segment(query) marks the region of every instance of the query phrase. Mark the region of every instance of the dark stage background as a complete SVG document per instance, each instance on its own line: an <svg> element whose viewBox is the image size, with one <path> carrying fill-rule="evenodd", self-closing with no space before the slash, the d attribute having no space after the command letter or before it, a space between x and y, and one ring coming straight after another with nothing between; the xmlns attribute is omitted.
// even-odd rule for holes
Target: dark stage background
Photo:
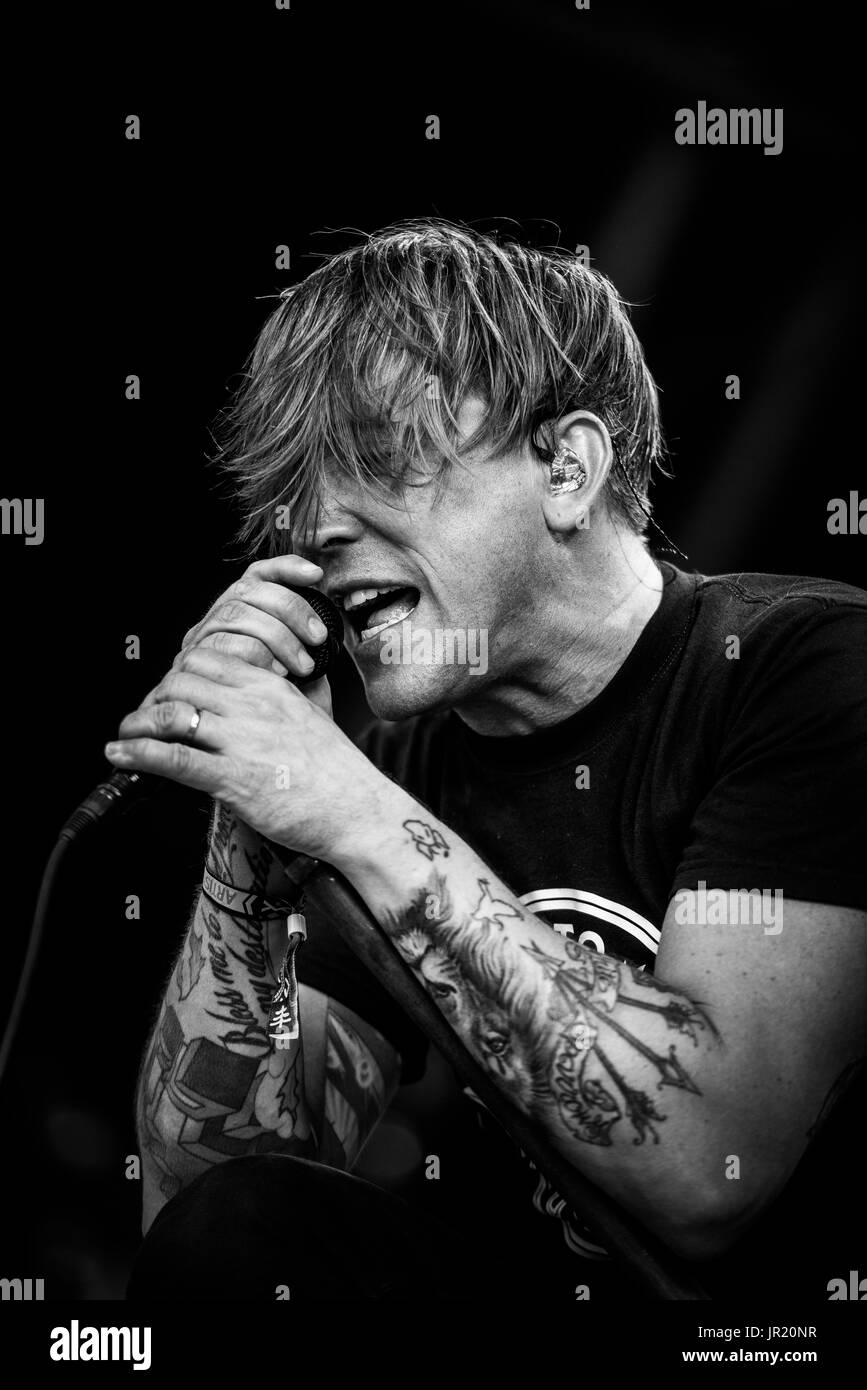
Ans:
<svg viewBox="0 0 867 1390"><path fill-rule="evenodd" d="M859 583L864 539L827 533L828 501L860 486L862 381L855 365L861 268L853 211L855 120L861 93L844 61L854 42L841 9L773 4L686 6L601 0L578 12L571 1L338 7L297 0L284 12L264 1L178 13L124 6L73 21L55 80L29 54L20 123L34 143L19 159L27 175L15 223L29 325L13 348L21 380L6 400L9 417L27 419L26 439L5 467L4 495L45 498L44 544L3 536L5 611L4 758L7 769L3 1003L17 979L42 866L64 817L103 773L102 744L170 664L183 633L246 563L231 541L237 518L205 462L211 427L278 292L348 240L332 228L371 231L396 218L435 214L508 229L512 218L538 243L589 244L592 260L635 305L634 320L659 386L676 479L655 488L656 517L698 569L819 574ZM136 1152L131 1103L138 1060L183 931L202 859L208 807L193 794L172 788L79 847L64 871L23 1026L1 1097L2 1275L45 1277L48 1297L120 1298L138 1236L140 1185L125 1178L125 1157ZM453 1082L435 1059L424 1082L404 1090L364 1156L359 1172L408 1194L423 1188L423 1155L450 1153ZM674 143L675 111L704 99L711 106L784 108L784 147L775 157L754 146L686 148ZM358 684L347 662L336 680L339 719L355 729L365 714ZM124 400L125 378L141 375L141 401ZM141 116L142 140L124 139L125 117ZM125 919L127 895L140 895L141 920ZM275 247L290 247L291 269L275 270ZM141 637L141 660L125 659L126 637ZM440 116L441 139L424 138L428 115ZM725 399L728 375L740 376L740 400Z"/></svg>

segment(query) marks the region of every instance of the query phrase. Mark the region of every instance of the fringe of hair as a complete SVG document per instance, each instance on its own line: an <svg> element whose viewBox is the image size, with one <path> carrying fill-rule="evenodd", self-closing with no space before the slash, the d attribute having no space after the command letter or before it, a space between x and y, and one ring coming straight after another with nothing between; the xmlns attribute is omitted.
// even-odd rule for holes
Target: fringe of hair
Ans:
<svg viewBox="0 0 867 1390"><path fill-rule="evenodd" d="M550 459L550 425L573 409L590 409L604 421L613 440L615 463L608 485L608 505L633 529L642 534L649 518L648 489L653 468L663 466L664 448L656 389L622 299L608 279L563 249L536 250L439 219L418 219L394 224L331 259L280 296L281 302L263 328L235 398L221 422L224 438L216 458L240 500L243 516L239 539L245 547L277 553L314 529L324 493L326 464L335 464L362 487L388 495L411 482L417 465L441 487L446 470L471 450L484 445L493 455L529 442L542 460ZM483 423L470 439L460 439L456 416L467 395L481 396L487 407ZM278 527L277 508L286 508Z"/></svg>

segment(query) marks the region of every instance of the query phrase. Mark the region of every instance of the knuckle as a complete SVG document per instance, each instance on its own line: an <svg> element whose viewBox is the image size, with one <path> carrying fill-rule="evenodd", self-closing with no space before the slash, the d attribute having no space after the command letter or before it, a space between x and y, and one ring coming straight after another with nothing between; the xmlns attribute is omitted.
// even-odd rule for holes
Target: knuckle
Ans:
<svg viewBox="0 0 867 1390"><path fill-rule="evenodd" d="M241 575L232 587L231 592L238 598L243 598L250 592L254 585L248 571Z"/></svg>
<svg viewBox="0 0 867 1390"><path fill-rule="evenodd" d="M261 668L270 669L271 663L274 659L271 650L263 643L257 639L252 639L246 658L249 663Z"/></svg>
<svg viewBox="0 0 867 1390"><path fill-rule="evenodd" d="M208 675L212 669L213 659L205 650L206 643L202 642L184 654L181 669L188 674L201 675ZM178 694L180 698L180 690Z"/></svg>
<svg viewBox="0 0 867 1390"><path fill-rule="evenodd" d="M191 751L187 745L180 743L170 744L170 767L174 772L182 773L189 768L191 760Z"/></svg>
<svg viewBox="0 0 867 1390"><path fill-rule="evenodd" d="M153 718L157 727L163 730L169 730L173 725L179 712L178 704L171 698L157 704L153 708Z"/></svg>
<svg viewBox="0 0 867 1390"><path fill-rule="evenodd" d="M261 667L269 667L273 658L271 651L259 638L245 637L235 653L249 664Z"/></svg>
<svg viewBox="0 0 867 1390"><path fill-rule="evenodd" d="M216 611L215 616L219 621L230 622L239 621L245 613L246 609L246 605L238 599L229 599L220 606Z"/></svg>
<svg viewBox="0 0 867 1390"><path fill-rule="evenodd" d="M246 634L222 631L211 634L190 651L194 653L208 647L213 651L240 659L251 665L267 667L273 658L269 648L259 639Z"/></svg>

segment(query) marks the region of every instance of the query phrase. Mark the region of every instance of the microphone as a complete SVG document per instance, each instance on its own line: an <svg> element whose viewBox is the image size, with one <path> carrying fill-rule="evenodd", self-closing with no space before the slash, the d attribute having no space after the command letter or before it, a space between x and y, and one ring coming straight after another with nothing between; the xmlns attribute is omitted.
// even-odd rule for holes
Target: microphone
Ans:
<svg viewBox="0 0 867 1390"><path fill-rule="evenodd" d="M152 774L115 770L108 779L102 782L89 794L68 819L59 836L61 840L70 841L76 838L82 831L104 819L106 815L129 805L132 801L153 788L161 780ZM308 674L289 677L296 686L301 687L324 676L334 665L343 644L343 623L339 612L333 603L317 590L293 586L292 590L305 600L321 619L329 633L324 642L315 647L304 645L314 662L313 670Z"/></svg>

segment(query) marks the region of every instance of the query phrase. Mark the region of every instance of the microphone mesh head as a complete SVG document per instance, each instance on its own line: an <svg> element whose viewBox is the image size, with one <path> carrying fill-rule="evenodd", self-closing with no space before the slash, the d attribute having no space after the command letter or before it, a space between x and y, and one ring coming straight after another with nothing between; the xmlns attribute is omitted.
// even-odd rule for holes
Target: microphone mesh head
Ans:
<svg viewBox="0 0 867 1390"><path fill-rule="evenodd" d="M300 686L318 679L333 669L344 641L343 620L336 606L326 597L318 591L307 587L295 587L293 591L300 595L314 610L328 629L328 637L323 643L313 646L304 645L314 662L314 668L309 674L295 678L294 684Z"/></svg>

